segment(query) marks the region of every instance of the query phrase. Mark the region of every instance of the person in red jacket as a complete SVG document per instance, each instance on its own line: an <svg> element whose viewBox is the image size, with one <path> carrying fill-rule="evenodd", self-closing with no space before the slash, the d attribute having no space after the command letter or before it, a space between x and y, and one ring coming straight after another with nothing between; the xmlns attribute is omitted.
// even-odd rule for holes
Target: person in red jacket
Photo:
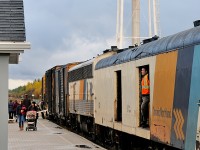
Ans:
<svg viewBox="0 0 200 150"><path fill-rule="evenodd" d="M23 130L24 129L24 125L25 119L26 109L25 105L22 105L24 104L20 101L18 106L17 107L16 111L18 118L19 126L20 130Z"/></svg>
<svg viewBox="0 0 200 150"><path fill-rule="evenodd" d="M148 118L148 107L150 99L149 95L150 93L150 85L149 76L146 68L144 67L142 67L141 72L142 77L141 86L141 94L142 98L141 109L142 118L141 127L143 127L144 128L149 126L148 122L147 124Z"/></svg>

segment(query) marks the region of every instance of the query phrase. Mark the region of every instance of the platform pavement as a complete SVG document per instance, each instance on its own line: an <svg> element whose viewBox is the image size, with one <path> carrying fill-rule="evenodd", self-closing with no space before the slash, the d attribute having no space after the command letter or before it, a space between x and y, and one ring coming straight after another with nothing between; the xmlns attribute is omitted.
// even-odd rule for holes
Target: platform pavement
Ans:
<svg viewBox="0 0 200 150"><path fill-rule="evenodd" d="M38 120L37 127L37 131L27 131L25 130L21 131L19 130L18 123L14 122L12 123L8 123L8 150L105 150L105 149L80 136L65 129L61 128L57 125L45 119L39 118ZM27 126L26 122L25 124L25 128Z"/></svg>

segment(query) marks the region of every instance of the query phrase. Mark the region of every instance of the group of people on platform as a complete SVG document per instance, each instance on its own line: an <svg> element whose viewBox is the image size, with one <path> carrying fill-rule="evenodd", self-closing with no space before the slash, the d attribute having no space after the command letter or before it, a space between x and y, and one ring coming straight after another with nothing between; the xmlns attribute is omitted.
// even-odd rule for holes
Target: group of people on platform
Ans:
<svg viewBox="0 0 200 150"><path fill-rule="evenodd" d="M24 100L22 101L17 101L17 100L14 102L10 101L8 104L9 118L10 119L14 119L12 118L16 116L16 123L18 120L19 124L19 128L21 132L24 128L24 123L26 120L26 112L29 111L35 111L37 112L39 110L37 105L36 102L32 101L32 103L29 98L28 100L28 96L26 93ZM35 126L36 128L38 116L38 113L36 113Z"/></svg>

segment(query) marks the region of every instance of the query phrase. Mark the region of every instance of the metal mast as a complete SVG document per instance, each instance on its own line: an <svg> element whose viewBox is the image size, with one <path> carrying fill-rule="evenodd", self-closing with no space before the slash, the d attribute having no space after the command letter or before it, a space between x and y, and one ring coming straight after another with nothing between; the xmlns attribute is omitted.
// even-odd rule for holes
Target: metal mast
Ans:
<svg viewBox="0 0 200 150"><path fill-rule="evenodd" d="M148 37L141 37L140 34L140 0L132 0L132 37L124 37L123 28L123 24L124 6L124 0L117 0L117 15L116 34L116 39L118 48L122 48L123 46L123 39L126 38L132 39L132 45L138 44L139 46L141 38L142 39L149 38L155 35L156 35L160 36L159 21L159 9L158 11L159 5L159 0L148 0ZM153 17L152 15L153 12Z"/></svg>
<svg viewBox="0 0 200 150"><path fill-rule="evenodd" d="M154 26L154 34L157 35L158 35L157 24L157 18L156 14L157 16L156 4L156 0L153 0L153 12Z"/></svg>
<svg viewBox="0 0 200 150"><path fill-rule="evenodd" d="M151 0L148 0L148 17L149 31L149 37L152 37L152 25L151 12Z"/></svg>
<svg viewBox="0 0 200 150"><path fill-rule="evenodd" d="M159 27L160 22L159 24L160 20L158 19L160 19L159 8L159 0L153 0L153 14L154 18L153 16L154 22L154 35L156 35L160 36L161 32L160 34L160 25Z"/></svg>
<svg viewBox="0 0 200 150"><path fill-rule="evenodd" d="M132 0L132 38L133 36L132 43L133 45L138 44L139 46L140 42L140 0Z"/></svg>

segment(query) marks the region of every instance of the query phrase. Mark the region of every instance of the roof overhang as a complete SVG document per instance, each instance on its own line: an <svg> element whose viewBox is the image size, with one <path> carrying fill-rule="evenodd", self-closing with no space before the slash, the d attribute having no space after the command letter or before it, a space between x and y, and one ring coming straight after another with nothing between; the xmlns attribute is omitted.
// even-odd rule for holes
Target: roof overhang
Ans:
<svg viewBox="0 0 200 150"><path fill-rule="evenodd" d="M26 49L30 49L30 43L28 42L0 42L0 54L9 54L9 64L18 64L19 60L19 57L20 53L24 53L25 48Z"/></svg>

